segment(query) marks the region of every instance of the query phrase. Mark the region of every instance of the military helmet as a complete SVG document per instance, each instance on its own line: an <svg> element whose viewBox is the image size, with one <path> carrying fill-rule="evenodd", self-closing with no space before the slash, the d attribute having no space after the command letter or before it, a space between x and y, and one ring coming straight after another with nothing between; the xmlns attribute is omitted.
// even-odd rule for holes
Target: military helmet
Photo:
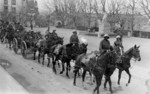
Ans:
<svg viewBox="0 0 150 94"><path fill-rule="evenodd" d="M104 38L109 38L109 36L110 35L106 34L105 33Z"/></svg>
<svg viewBox="0 0 150 94"><path fill-rule="evenodd" d="M119 34L117 37L116 35L116 39L120 39L121 38Z"/></svg>
<svg viewBox="0 0 150 94"><path fill-rule="evenodd" d="M83 44L88 45L88 43L87 39L86 39L83 37L80 38L80 43Z"/></svg>

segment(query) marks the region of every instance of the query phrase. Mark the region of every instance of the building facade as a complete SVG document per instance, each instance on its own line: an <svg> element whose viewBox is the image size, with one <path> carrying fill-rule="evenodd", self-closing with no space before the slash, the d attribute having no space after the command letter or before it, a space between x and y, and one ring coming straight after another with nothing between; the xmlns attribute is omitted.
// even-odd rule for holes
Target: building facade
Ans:
<svg viewBox="0 0 150 94"><path fill-rule="evenodd" d="M38 12L37 1L33 0L0 0L0 18L3 19L11 21L15 21L19 22L24 23L28 20L29 16L30 16L29 13L31 14L32 12L36 13ZM33 9L33 11L28 11L32 9Z"/></svg>

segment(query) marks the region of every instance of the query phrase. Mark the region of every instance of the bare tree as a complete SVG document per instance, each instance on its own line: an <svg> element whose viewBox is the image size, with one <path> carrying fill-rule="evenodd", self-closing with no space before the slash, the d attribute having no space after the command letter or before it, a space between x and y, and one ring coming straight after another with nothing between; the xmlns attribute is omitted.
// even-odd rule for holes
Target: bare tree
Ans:
<svg viewBox="0 0 150 94"><path fill-rule="evenodd" d="M81 6L80 4L81 9L80 7L82 14L83 12L84 17L86 18L88 23L88 27L91 27L91 23L92 15L94 12L94 7L93 9L94 6L93 1L95 0L81 0L81 4L80 2Z"/></svg>
<svg viewBox="0 0 150 94"><path fill-rule="evenodd" d="M134 17L135 14L136 2L135 0L131 0L130 4L129 2L129 6L131 9L131 37L133 35L134 27L135 23L134 25L135 15Z"/></svg>
<svg viewBox="0 0 150 94"><path fill-rule="evenodd" d="M61 20L62 24L63 27L65 24L66 19L67 21L68 13L68 7L67 2L69 1L65 0L59 0L61 1L57 0L59 1L55 0L53 1L54 3L54 10L56 13L56 18L60 20Z"/></svg>
<svg viewBox="0 0 150 94"><path fill-rule="evenodd" d="M102 21L103 15L102 14L106 12L106 0L101 0L100 3L100 5L98 1L99 0L94 0L94 8L93 6L95 13L96 13L99 20Z"/></svg>
<svg viewBox="0 0 150 94"><path fill-rule="evenodd" d="M150 0L140 0L139 2L141 7L148 18L150 19Z"/></svg>
<svg viewBox="0 0 150 94"><path fill-rule="evenodd" d="M80 9L80 5L79 0L68 0L68 12L69 16L72 20L74 25L74 29L75 27L77 30L77 26L79 17Z"/></svg>
<svg viewBox="0 0 150 94"><path fill-rule="evenodd" d="M51 18L50 20L53 8L51 6L51 2L49 0L45 0L44 5L46 7L47 11L46 18L47 18L48 28L48 32L50 29L50 22Z"/></svg>

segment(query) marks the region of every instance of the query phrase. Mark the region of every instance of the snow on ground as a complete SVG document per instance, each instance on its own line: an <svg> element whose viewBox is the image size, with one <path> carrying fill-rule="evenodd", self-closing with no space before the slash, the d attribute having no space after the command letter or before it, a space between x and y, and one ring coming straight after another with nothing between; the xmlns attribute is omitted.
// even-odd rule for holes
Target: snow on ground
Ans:
<svg viewBox="0 0 150 94"><path fill-rule="evenodd" d="M1 51L0 56L1 58L10 60L12 63L12 67L6 70L22 85L31 93L48 94L76 94L91 94L94 87L95 87L95 83L94 85L89 85L89 78L87 75L86 80L86 88L83 88L81 84L81 78L77 78L77 86L73 86L73 74L71 70L70 75L71 79L66 78L65 73L62 75L59 74L60 70L61 69L57 68L58 72L58 74L57 75L53 74L52 69L45 66L43 66L37 63L37 61L34 61L30 59L24 59L19 55L17 55L13 52L4 47L4 45L0 45L0 49ZM123 73L120 86L117 85L118 74L118 70L117 68L112 77L112 83L113 89L116 93L117 94L146 94L147 91L148 93L148 88L146 87L150 86L150 62L149 64L150 59L149 56L150 52L149 47L150 49L150 41L149 39L135 38L131 38L125 37L123 40L123 44L125 48L125 51L136 44L141 46L140 49L142 61L141 62L137 62L131 61L133 67L130 70L132 75L131 82L128 87L125 85L128 79L128 75L127 74L123 72ZM88 41L88 50L90 51L94 50L98 50L100 40L102 40L102 38L93 37L89 36L79 35L79 37L85 37ZM60 36L64 37L64 44L68 43L69 42L69 38L72 34L72 30L68 29L57 29L57 31L56 31ZM108 94L109 91L107 91L103 89L103 84L104 80L103 78L102 84L100 88L100 94ZM40 28L42 29L37 29L40 30L44 35L45 28ZM112 45L115 39L115 38L110 38L110 41Z"/></svg>

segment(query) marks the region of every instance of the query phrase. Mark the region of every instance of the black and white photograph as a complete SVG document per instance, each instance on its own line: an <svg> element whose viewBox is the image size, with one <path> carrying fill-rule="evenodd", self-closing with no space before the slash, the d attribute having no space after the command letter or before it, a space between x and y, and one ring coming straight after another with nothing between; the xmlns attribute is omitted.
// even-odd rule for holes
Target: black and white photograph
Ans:
<svg viewBox="0 0 150 94"><path fill-rule="evenodd" d="M0 94L150 94L150 0L0 0Z"/></svg>

